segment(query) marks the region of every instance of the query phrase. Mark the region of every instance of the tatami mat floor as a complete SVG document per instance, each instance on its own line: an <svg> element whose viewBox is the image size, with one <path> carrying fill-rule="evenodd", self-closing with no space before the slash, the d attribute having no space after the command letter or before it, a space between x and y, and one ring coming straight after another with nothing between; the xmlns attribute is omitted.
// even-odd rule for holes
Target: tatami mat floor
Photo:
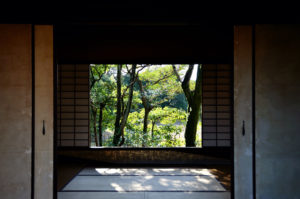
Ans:
<svg viewBox="0 0 300 199"><path fill-rule="evenodd" d="M166 168L95 168L89 167L82 170L68 183L61 190L58 194L58 199L78 199L76 198L91 199L121 198L128 199L159 199L157 198L172 199L187 198L191 199L195 198L212 199L230 199L230 192L226 190L210 172L208 169Z"/></svg>

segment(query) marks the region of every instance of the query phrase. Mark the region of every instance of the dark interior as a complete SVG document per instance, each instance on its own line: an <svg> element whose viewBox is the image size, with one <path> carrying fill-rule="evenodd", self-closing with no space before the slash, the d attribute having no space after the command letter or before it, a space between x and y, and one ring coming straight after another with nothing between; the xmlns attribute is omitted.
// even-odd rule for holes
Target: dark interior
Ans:
<svg viewBox="0 0 300 199"><path fill-rule="evenodd" d="M74 14L56 17L57 22L54 27L55 51L56 64L122 63L149 63L153 64L176 63L228 64L233 64L233 23L228 15L221 12L212 17L207 21L203 20L203 15L211 15L208 10L199 14L198 9L184 10L180 13L180 9L156 8L147 5L131 4L135 6L124 6L129 11L124 14L124 7L120 4L115 5L105 4L101 13L91 12L84 16L79 17ZM65 184L85 166L130 167L158 166L163 167L200 167L211 168L225 187L230 190L231 176L232 147L184 148L172 148L156 149L138 148L134 149L114 148L107 148L97 149L66 147L57 149L58 191ZM53 18L47 16L42 19L46 21Z"/></svg>
<svg viewBox="0 0 300 199"><path fill-rule="evenodd" d="M149 25L120 26L78 25L58 25L55 30L56 34L57 59L58 63L160 63L214 63L231 64L233 55L233 27L226 25L173 25L167 26Z"/></svg>

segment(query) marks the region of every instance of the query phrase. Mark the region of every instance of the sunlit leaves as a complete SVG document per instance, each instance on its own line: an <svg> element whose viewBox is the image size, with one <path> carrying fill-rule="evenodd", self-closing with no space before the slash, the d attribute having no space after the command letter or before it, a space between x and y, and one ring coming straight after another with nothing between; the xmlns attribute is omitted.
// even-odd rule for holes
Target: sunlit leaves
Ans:
<svg viewBox="0 0 300 199"><path fill-rule="evenodd" d="M165 107L165 108L158 107L152 110L149 115L149 121L148 126L149 132L145 137L139 135L142 135L144 109L138 112L138 111L131 113L128 120L126 134L127 139L139 138L139 140L134 142L132 139L130 143L142 143L143 139L147 142L147 146L164 147L180 146L184 146L184 135L183 135L186 117L186 112L176 108Z"/></svg>
<svg viewBox="0 0 300 199"><path fill-rule="evenodd" d="M141 97L141 92L137 81L134 85L133 98L129 116L125 128L124 137L125 135L125 142L123 146L134 147L140 147L145 142L147 147L164 147L185 146L184 134L187 117L187 108L188 104L181 86L181 82L189 65L175 65L181 80L179 81L173 70L173 65L152 65L138 64L136 69L139 79L142 83L148 103L151 104L151 110L149 113L147 131L145 136L143 132L143 123L145 112ZM116 115L117 93L117 83L116 79L117 73L117 65L109 64L106 65L102 64L97 65L95 64L90 67L90 103L92 107L103 103L107 104L103 110L103 115L102 128L105 135L111 136L104 140L103 146L112 146L112 140L114 129L114 123ZM121 89L123 104L127 104L129 91L128 87L130 83L130 74L127 72L131 70L132 64L122 64L122 85ZM195 81L191 80L189 86L192 91L195 89ZM99 120L99 109L98 107L96 120ZM197 144L202 139L197 136ZM90 117L91 122L94 117ZM90 131L93 132L93 127ZM92 86L92 81L94 81ZM97 127L98 130L98 122Z"/></svg>

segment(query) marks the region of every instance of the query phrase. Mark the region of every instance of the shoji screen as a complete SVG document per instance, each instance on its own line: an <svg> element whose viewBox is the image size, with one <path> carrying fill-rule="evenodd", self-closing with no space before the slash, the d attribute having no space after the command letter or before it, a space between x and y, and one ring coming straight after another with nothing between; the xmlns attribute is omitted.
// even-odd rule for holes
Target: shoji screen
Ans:
<svg viewBox="0 0 300 199"><path fill-rule="evenodd" d="M231 65L221 64L203 64L203 92L202 117L202 143L203 147L229 147L231 144L232 120L233 113L232 115L233 100L232 95L233 91L232 87L233 77L233 71Z"/></svg>
<svg viewBox="0 0 300 199"><path fill-rule="evenodd" d="M57 145L61 147L89 147L89 65L69 65L58 65L58 95L57 126L58 130L57 141Z"/></svg>

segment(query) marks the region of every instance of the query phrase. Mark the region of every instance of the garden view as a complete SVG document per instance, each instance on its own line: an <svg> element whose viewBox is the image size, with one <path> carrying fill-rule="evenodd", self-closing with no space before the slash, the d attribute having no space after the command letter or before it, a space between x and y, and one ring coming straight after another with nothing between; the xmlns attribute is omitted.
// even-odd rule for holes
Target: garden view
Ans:
<svg viewBox="0 0 300 199"><path fill-rule="evenodd" d="M90 136L91 146L147 147L201 147L201 82L201 64L156 65L146 64L90 64Z"/></svg>

